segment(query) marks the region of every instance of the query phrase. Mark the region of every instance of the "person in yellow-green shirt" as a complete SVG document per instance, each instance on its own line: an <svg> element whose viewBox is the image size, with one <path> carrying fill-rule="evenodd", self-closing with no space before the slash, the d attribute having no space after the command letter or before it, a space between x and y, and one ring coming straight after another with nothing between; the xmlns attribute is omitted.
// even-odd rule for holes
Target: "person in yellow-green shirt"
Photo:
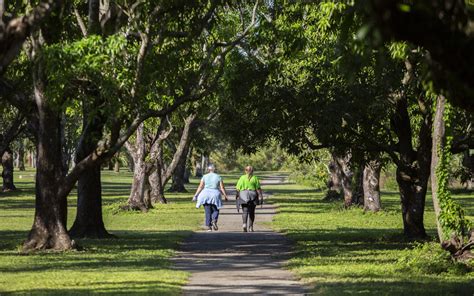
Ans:
<svg viewBox="0 0 474 296"><path fill-rule="evenodd" d="M244 232L248 231L252 232L254 231L253 226L255 219L255 209L257 204L263 204L263 195L259 179L258 177L253 175L253 167L248 165L245 169L245 174L240 177L237 183L236 188L237 192L237 196L239 203L242 208L242 217L243 223L242 227Z"/></svg>

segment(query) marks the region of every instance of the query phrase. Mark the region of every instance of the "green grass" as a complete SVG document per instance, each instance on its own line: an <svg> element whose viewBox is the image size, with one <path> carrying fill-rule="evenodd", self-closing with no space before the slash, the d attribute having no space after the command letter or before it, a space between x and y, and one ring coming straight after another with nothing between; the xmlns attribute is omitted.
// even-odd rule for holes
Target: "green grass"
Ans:
<svg viewBox="0 0 474 296"><path fill-rule="evenodd" d="M168 194L169 205L156 205L156 208L145 214L132 212L114 214L117 203L126 201L130 190L131 174L126 172L118 174L103 170L104 221L108 230L119 237L118 239L98 240L87 239L78 241L83 251L74 251L63 253L40 253L25 255L19 254L18 249L31 227L34 214L34 196L33 181L34 171L16 173L16 185L22 192L0 193L0 295L9 292L31 294L76 294L101 293L113 295L118 294L180 294L181 288L189 275L184 272L173 270L169 260L180 241L198 227L202 219L202 210L196 210L190 199L193 193L181 194ZM71 226L75 216L75 192L69 198L68 226ZM195 190L197 180L189 188Z"/></svg>
<svg viewBox="0 0 474 296"><path fill-rule="evenodd" d="M399 196L396 192L384 192L382 197L383 211L378 213L364 213L361 208L343 209L340 202L322 202L322 193L307 187L295 185L280 185L267 188L276 194L273 200L279 207L279 214L275 217L273 225L275 229L287 234L296 244L295 257L289 261L288 268L293 271L305 282L312 287L314 293L324 295L350 295L354 294L369 295L474 295L474 273L467 271L464 265L453 265L445 252L441 251L435 242L416 247L416 243L407 241L403 238ZM474 219L474 197L472 193L456 194L456 199L463 205L470 219ZM428 196L425 218L425 225L429 234L435 238L435 219L430 195Z"/></svg>
<svg viewBox="0 0 474 296"><path fill-rule="evenodd" d="M196 210L190 199L199 180L193 179L187 194L168 194L169 205L158 205L148 213L123 212L115 214L118 203L126 201L129 193L132 176L127 172L115 173L103 171L104 218L107 229L119 239L78 241L84 250L61 253L38 253L23 255L17 251L33 222L34 206L33 170L16 173L16 184L21 191L10 193L0 193L0 295L11 293L28 294L140 294L176 295L181 293L181 288L190 274L173 269L169 259L174 253L180 241L200 225L203 217L202 210ZM274 185L263 188L276 194L272 201L279 205L279 212L273 224L274 228L287 234L296 244L296 255L287 266L312 287L315 294L332 295L360 294L369 295L472 295L474 291L474 274L445 262L445 253L437 251L435 243L418 247L403 239L399 200L396 192L385 192L382 198L384 211L376 214L365 213L360 209L343 210L338 202L330 203L321 201L322 194L310 188L296 185ZM456 197L463 205L472 220L474 212L474 198L472 193L458 192ZM435 236L434 212L428 196L425 221L429 234ZM75 218L75 192L69 197L69 227ZM240 174L223 174L227 188L232 189ZM273 174L267 172L256 175L264 176Z"/></svg>

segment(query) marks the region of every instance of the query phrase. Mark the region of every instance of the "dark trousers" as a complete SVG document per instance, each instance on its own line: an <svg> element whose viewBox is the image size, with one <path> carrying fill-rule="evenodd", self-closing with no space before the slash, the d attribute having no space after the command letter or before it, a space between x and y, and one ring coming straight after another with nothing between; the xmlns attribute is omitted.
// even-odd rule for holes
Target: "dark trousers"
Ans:
<svg viewBox="0 0 474 296"><path fill-rule="evenodd" d="M205 225L209 227L211 226L211 222L214 221L216 221L217 222L219 214L219 211L216 205L212 204L204 204L205 216Z"/></svg>
<svg viewBox="0 0 474 296"><path fill-rule="evenodd" d="M255 218L255 213L256 205L252 204L242 204L242 219L244 224L247 224L248 227L254 226L253 225Z"/></svg>

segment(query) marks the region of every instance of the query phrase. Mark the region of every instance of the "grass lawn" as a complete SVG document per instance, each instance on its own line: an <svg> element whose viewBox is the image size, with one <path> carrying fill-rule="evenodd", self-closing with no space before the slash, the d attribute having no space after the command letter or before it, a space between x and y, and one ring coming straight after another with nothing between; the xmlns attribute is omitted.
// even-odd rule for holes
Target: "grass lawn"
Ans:
<svg viewBox="0 0 474 296"><path fill-rule="evenodd" d="M23 255L18 252L21 241L25 239L33 221L34 209L33 171L16 172L16 185L22 191L11 193L0 193L0 295L11 293L30 294L137 294L178 295L189 274L172 269L169 259L182 239L200 226L203 219L202 210L196 210L190 199L199 180L194 179L189 187L190 192L185 194L168 194L169 205L158 205L148 213L123 212L115 213L119 203L126 201L129 193L132 176L127 172L115 173L103 170L104 219L107 229L119 238L106 240L79 240L83 250L63 253L40 253ZM279 212L273 224L274 228L287 234L296 244L297 252L288 267L305 281L314 287L313 293L327 295L362 294L379 295L474 295L474 274L446 263L443 252L436 251L436 243L429 245L427 250L414 249L414 244L404 240L401 234L402 225L398 195L394 192L385 192L382 198L385 211L375 214L365 213L360 209L343 210L338 202L322 202L322 193L310 188L291 184L267 186L263 189L276 194L271 200L279 205ZM472 220L474 213L474 198L472 194L456 194ZM434 213L428 197L426 225L430 234L435 235ZM75 218L75 192L69 199L69 227ZM231 189L240 175L236 173L223 176L227 187ZM264 176L272 173L258 174Z"/></svg>
<svg viewBox="0 0 474 296"><path fill-rule="evenodd" d="M446 261L444 252L440 251L435 242L425 245L425 249L405 240L402 235L402 225L399 196L396 192L384 192L382 198L383 211L378 213L365 213L359 208L346 210L341 207L341 202L322 202L323 193L310 188L296 185L279 185L266 188L275 194L273 200L279 207L279 214L275 217L273 225L275 229L287 234L296 244L296 256L290 260L288 268L294 272L312 287L315 294L332 295L474 295L474 273L465 270L463 265L453 265ZM456 194L456 199L463 204L467 214L472 221L474 217L474 197L472 193ZM430 195L427 199L427 211L425 215L425 225L430 235L435 237L435 219Z"/></svg>
<svg viewBox="0 0 474 296"><path fill-rule="evenodd" d="M62 253L42 253L22 255L18 252L21 241L25 239L33 221L34 207L33 170L23 172L15 172L16 185L22 192L0 193L0 294L11 292L30 294L85 294L90 293L121 294L179 294L181 287L186 281L188 274L172 269L168 260L182 239L201 224L203 210L197 210L190 200L193 193L181 194L168 194L169 205L156 205L156 208L145 214L130 212L114 214L117 203L126 201L129 193L132 176L127 171L117 174L103 170L104 219L107 229L119 239L97 240L82 240L78 242L85 250ZM71 226L75 216L76 194L72 193L69 199L68 225ZM190 189L196 188L196 179Z"/></svg>

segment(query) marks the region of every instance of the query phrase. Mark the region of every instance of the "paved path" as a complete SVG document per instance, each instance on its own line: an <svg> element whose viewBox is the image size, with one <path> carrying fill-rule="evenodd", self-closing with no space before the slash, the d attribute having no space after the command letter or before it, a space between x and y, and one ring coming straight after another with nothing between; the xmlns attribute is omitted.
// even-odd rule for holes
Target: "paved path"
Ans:
<svg viewBox="0 0 474 296"><path fill-rule="evenodd" d="M294 295L305 295L306 291L288 270L284 269L283 265L288 258L291 250L291 245L286 237L273 231L261 223L271 221L276 209L273 205L265 204L262 208L258 207L254 229L255 233L243 233L241 215L237 213L234 201L235 194L228 194L231 201L226 203L224 208L220 212L218 231L208 232L204 231L196 232L183 243L177 255L173 260L177 269L188 271L192 273L189 283L183 290L183 295L207 295L211 294L226 295L248 294L271 295L275 294ZM265 184L277 184L283 182L283 177L272 177L263 180L263 189Z"/></svg>

